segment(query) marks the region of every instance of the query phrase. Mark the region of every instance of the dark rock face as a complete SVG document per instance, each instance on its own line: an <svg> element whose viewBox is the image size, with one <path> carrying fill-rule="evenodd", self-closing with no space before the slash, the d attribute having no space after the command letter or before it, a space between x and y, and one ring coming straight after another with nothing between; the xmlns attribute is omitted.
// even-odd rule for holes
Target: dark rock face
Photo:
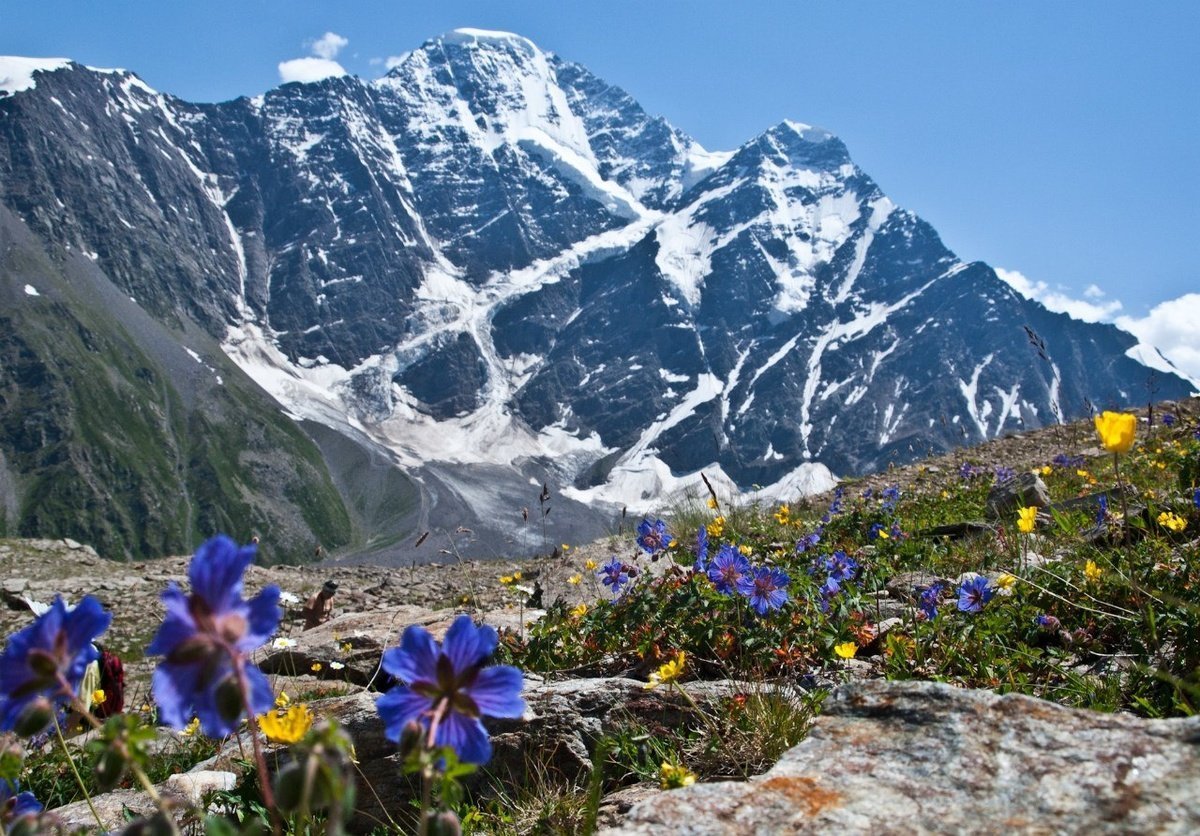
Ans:
<svg viewBox="0 0 1200 836"><path fill-rule="evenodd" d="M1066 833L1194 832L1200 825L1200 724L1195 720L1149 720L1070 709L1027 697L960 690L938 683L869 681L842 687L828 699L807 740L788 752L772 770L745 783L710 783L667 792L636 805L623 823L605 834L879 833Z"/></svg>
<svg viewBox="0 0 1200 836"><path fill-rule="evenodd" d="M709 153L614 86L516 36L463 30L428 41L377 82L345 78L284 86L252 99L198 106L156 93L131 74L70 66L34 74L30 88L0 96L0 199L56 259L85 257L121 293L170 328L206 330L289 410L411 464L502 467L556 484L599 489L586 499L653 503L674 477L719 469L739 486L779 484L781 493L816 465L850 475L1109 407L1186 394L1188 381L1141 365L1133 337L1108 326L1084 324L1022 299L985 264L963 264L922 219L894 205L853 161L845 144L825 131L784 121L730 153ZM10 470L18 447L42 431L22 421L0 445ZM4 278L14 296L41 277L7 268ZM583 514L581 528L599 533L600 522ZM438 500L424 490L436 525Z"/></svg>

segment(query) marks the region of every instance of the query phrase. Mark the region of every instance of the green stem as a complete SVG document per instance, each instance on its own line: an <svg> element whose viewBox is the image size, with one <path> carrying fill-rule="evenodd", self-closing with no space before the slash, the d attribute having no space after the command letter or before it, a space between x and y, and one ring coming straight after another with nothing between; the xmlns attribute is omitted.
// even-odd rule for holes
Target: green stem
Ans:
<svg viewBox="0 0 1200 836"><path fill-rule="evenodd" d="M281 824L272 789L260 738L259 727L250 702L249 685L245 672L245 661L239 654L231 652L237 684L242 697L243 707L247 717L247 725L250 732L263 802L270 812L273 833L277 836L281 833Z"/></svg>
<svg viewBox="0 0 1200 836"><path fill-rule="evenodd" d="M53 717L56 734L65 757L79 788L83 794L89 809L100 830L105 832L106 828L100 817L84 784L72 757L67 747L56 713Z"/></svg>

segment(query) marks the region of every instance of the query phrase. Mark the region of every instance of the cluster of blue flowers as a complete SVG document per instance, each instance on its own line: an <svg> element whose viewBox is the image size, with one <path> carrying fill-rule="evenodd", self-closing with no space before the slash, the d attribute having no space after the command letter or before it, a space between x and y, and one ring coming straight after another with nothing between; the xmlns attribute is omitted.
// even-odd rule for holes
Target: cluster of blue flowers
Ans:
<svg viewBox="0 0 1200 836"><path fill-rule="evenodd" d="M718 553L707 568L707 576L719 593L731 596L736 594L748 598L751 606L760 616L781 608L790 599L787 590L791 578L781 569L768 566L754 567L736 547L726 544L719 549Z"/></svg>
<svg viewBox="0 0 1200 836"><path fill-rule="evenodd" d="M820 595L819 606L823 612L828 612L832 599L842 592L844 587L852 582L859 568L859 564L841 549L830 555L816 557L809 569L809 574L815 576L823 574L824 579L820 586Z"/></svg>
<svg viewBox="0 0 1200 836"><path fill-rule="evenodd" d="M1082 455L1070 456L1064 453L1058 453L1052 460L1053 465L1060 468L1072 470L1082 468L1086 460Z"/></svg>
<svg viewBox="0 0 1200 836"><path fill-rule="evenodd" d="M926 587L917 587L919 612L918 617L924 620L931 621L937 618L940 599L946 585L938 580Z"/></svg>
<svg viewBox="0 0 1200 836"><path fill-rule="evenodd" d="M843 505L844 489L840 486L835 489L832 501L827 511L822 518L822 523L829 523L833 516L843 513L844 509Z"/></svg>
<svg viewBox="0 0 1200 836"><path fill-rule="evenodd" d="M243 575L255 556L255 546L240 547L222 534L201 545L188 567L189 593L172 582L161 597L167 613L146 653L164 658L153 673L152 690L160 723L181 730L196 716L205 735L218 738L232 733L244 717L268 712L276 701L267 678L249 657L277 631L282 617L279 587L269 585L250 600L243 599ZM381 666L400 682L376 703L389 738L398 741L401 731L413 722L421 728L431 747L450 746L464 762L483 763L492 751L480 716L519 717L524 711L521 671L509 666L484 666L498 644L495 629L476 626L464 615L452 624L441 647L423 627L408 627L399 646L384 653ZM94 642L108 627L113 617L90 595L70 610L60 598L31 624L11 637L0 659L0 730L31 736L44 730L66 706L79 707L75 696L89 664L100 656ZM37 814L42 807L33 796L6 781L0 781L0 811L3 833L18 819Z"/></svg>
<svg viewBox="0 0 1200 836"><path fill-rule="evenodd" d="M613 595L619 595L632 578L638 574L637 568L620 561L615 555L609 562L598 569L597 574L603 585L607 586Z"/></svg>
<svg viewBox="0 0 1200 836"><path fill-rule="evenodd" d="M798 555L809 551L817 546L820 542L824 530L823 526L818 526L813 532L797 540L795 551Z"/></svg>

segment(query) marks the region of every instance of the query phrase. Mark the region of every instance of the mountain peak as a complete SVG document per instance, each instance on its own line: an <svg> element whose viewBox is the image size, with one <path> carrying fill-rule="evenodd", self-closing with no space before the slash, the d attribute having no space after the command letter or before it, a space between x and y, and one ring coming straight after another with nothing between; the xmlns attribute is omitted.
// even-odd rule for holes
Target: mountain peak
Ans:
<svg viewBox="0 0 1200 836"><path fill-rule="evenodd" d="M33 75L40 72L51 72L71 67L74 62L66 58L38 58L14 56L0 56L0 96L7 96L33 88L36 83Z"/></svg>
<svg viewBox="0 0 1200 836"><path fill-rule="evenodd" d="M531 56L542 52L533 42L522 36L510 32L487 30L472 28L459 28L443 34L434 39L436 42L466 46L475 46L485 44L491 46L505 45L523 51Z"/></svg>

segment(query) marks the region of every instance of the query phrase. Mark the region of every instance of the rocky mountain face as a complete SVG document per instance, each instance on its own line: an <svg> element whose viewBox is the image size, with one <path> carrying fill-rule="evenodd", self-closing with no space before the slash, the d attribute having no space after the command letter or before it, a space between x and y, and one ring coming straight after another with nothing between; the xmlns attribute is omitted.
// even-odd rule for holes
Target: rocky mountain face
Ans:
<svg viewBox="0 0 1200 836"><path fill-rule="evenodd" d="M1112 327L1071 321L1015 294L986 264L961 262L926 222L894 205L829 132L785 121L729 153L709 152L612 85L515 35L463 29L427 42L376 82L347 77L281 87L253 99L198 106L158 93L131 74L51 60L0 59L0 199L8 225L42 261L36 269L4 264L8 340L69 328L35 294L56 275L100 317L144 316L178 352L193 333L223 352L202 353L231 409L262 410L289 440L259 440L296 479L304 468L341 498L318 501L340 519L314 536L390 560L415 554L396 545L408 533L465 526L478 535L468 553L500 552L529 537L520 510L551 484L561 539L593 537L610 525L605 503L649 507L705 474L727 485L785 495L926 454L1119 405L1186 394L1193 388L1154 352ZM0 440L0 488L10 530L61 535L36 518L33 485L66 479L30 452L42 448L10 430ZM64 438L100 457L121 444L81 432L94 402L136 402L137 369L104 361L87 377L98 390L62 424ZM37 421L37 388L17 377L17 346L0 365L0 416L10 425ZM273 474L253 488L212 479L211 498L185 504L196 510L261 491L280 493ZM131 555L182 548L203 526L193 519L169 544L121 545ZM306 520L307 487L262 504ZM212 444L201 426L188 436L236 461L248 450L237 437ZM123 478L145 497L162 487L131 463ZM104 487L110 483L81 452L72 467ZM98 486L94 503L131 508L129 500ZM38 362L54 366L56 351L91 349L47 342ZM179 457L162 474L206 459L202 451ZM75 276L82 271L108 290L95 294ZM244 531L254 524L247 512L227 521ZM187 385L166 373L162 391Z"/></svg>

